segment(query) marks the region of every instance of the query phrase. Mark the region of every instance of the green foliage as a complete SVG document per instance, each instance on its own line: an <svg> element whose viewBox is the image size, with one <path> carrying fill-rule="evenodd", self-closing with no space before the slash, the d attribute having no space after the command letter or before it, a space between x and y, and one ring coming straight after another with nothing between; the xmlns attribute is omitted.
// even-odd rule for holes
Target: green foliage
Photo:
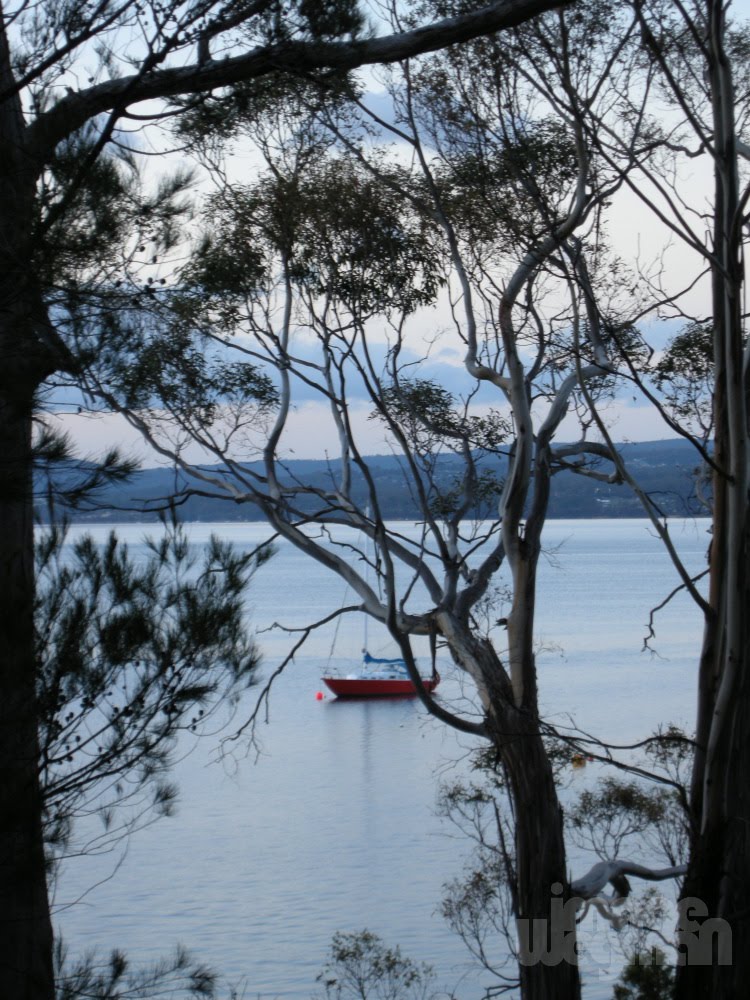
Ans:
<svg viewBox="0 0 750 1000"><path fill-rule="evenodd" d="M498 500L503 488L503 480L498 477L497 473L490 470L479 470L476 474L462 479L455 478L445 487L439 488L433 481L430 492L430 511L435 517L448 518L459 512L464 516L468 515L480 519L496 517Z"/></svg>
<svg viewBox="0 0 750 1000"><path fill-rule="evenodd" d="M175 101L182 111L175 124L180 141L199 152L219 147L226 153L235 139L246 141L251 137L267 140L270 132L275 131L300 145L306 143L317 146L316 156L335 145L335 140L318 119L325 114L341 121L348 121L352 114L350 100L359 93L360 85L346 74L326 74L321 86L313 76L271 75L239 83L185 102Z"/></svg>
<svg viewBox="0 0 750 1000"><path fill-rule="evenodd" d="M424 379L399 380L399 383L384 387L379 394L378 407L370 416L374 419L379 419L387 425L394 424L402 431L410 447L419 455L430 455L436 452L447 439L450 444L461 444L460 431L461 420L455 410L456 400L452 393L436 382Z"/></svg>
<svg viewBox="0 0 750 1000"><path fill-rule="evenodd" d="M297 40L314 40L322 42L343 38L357 38L365 22L357 0L268 0L260 17L261 31L268 42L275 44Z"/></svg>
<svg viewBox="0 0 750 1000"><path fill-rule="evenodd" d="M68 315L78 355L85 364L85 377L95 396L103 397L110 408L124 407L135 411L159 406L183 427L190 424L199 436L209 427L225 418L249 425L263 420L276 406L277 392L273 382L260 366L246 359L231 360L201 328L200 303L182 290L167 290L144 299L137 288L134 293L114 290L101 309L80 302Z"/></svg>
<svg viewBox="0 0 750 1000"><path fill-rule="evenodd" d="M686 783L692 766L695 747L694 742L682 728L671 723L659 727L645 749L645 754L649 761L661 771L676 781Z"/></svg>
<svg viewBox="0 0 750 1000"><path fill-rule="evenodd" d="M465 229L466 235L479 246L484 243L509 248L519 241L533 242L560 222L577 173L576 152L570 136L559 122L547 118L536 122L506 123L504 137L493 140L488 137L494 129L451 155L440 177L441 194L454 219ZM448 121L458 118L455 124L465 128L467 123L460 121L460 113L455 109L446 111ZM442 93L444 101L453 96L446 83ZM471 132L489 123L473 122Z"/></svg>
<svg viewBox="0 0 750 1000"><path fill-rule="evenodd" d="M502 775L498 773L497 765L483 757L481 761L475 758L475 767L482 772L482 781L469 784L458 782L440 787L438 811L474 844L474 848L461 875L443 884L441 913L453 932L459 936L475 959L495 978L501 989L518 984L514 967L516 944L513 909L514 889L517 880L513 831L509 822L511 811Z"/></svg>
<svg viewBox="0 0 750 1000"><path fill-rule="evenodd" d="M215 537L199 554L193 551L183 530L174 523L158 538L147 541L148 558L136 561L113 533L101 548L87 535L65 548L65 530L53 527L40 536L37 546L38 587L35 618L37 641L40 771L47 841L52 862L66 853L76 817L87 811L97 811L104 823L103 839L116 839L146 819L171 811L175 791L165 780L179 732L201 733L218 707L232 704L253 679L258 657L244 623L244 597L248 579L269 554L266 548L253 555L238 554Z"/></svg>
<svg viewBox="0 0 750 1000"><path fill-rule="evenodd" d="M476 845L464 874L445 885L441 911L451 927L463 939L471 953L490 972L508 985L511 976L503 969L516 946L513 907L515 876L514 840L506 781L495 748L485 747L471 755L477 778L470 783L458 782L441 787L438 810ZM577 843L607 859L614 858L631 835L640 850L664 854L672 866L682 862L687 849L685 815L674 791L606 777L593 788L585 789L566 810L566 822ZM668 906L655 888L629 896L624 927L619 930L618 941L629 953L646 955L650 941L668 916ZM682 763L690 757L690 742L676 727L670 727L649 745L649 759L661 771L677 780ZM670 994L646 991L670 983L671 972L632 966L624 983L646 992L616 994L617 1000L663 1000ZM580 755L569 743L548 733L545 743L558 785L563 785ZM496 958L497 941L505 938L507 955Z"/></svg>
<svg viewBox="0 0 750 1000"><path fill-rule="evenodd" d="M635 782L626 782L613 778L605 778L600 783L596 791L586 790L582 792L577 805L570 813L571 821L574 827L580 828L585 821L599 822L603 820L610 820L615 813L621 812L630 817L636 831L658 821L664 815L664 805L661 794L647 789Z"/></svg>
<svg viewBox="0 0 750 1000"><path fill-rule="evenodd" d="M550 733L544 733L545 750L550 762L556 782L561 785L565 784L575 760L580 757L580 752L571 746L569 742ZM471 765L473 771L481 774L488 788L504 789L505 785L505 777L501 769L497 749L491 746L477 748L471 755ZM498 604L510 604L511 592L501 587L492 596ZM495 624L505 624L503 619Z"/></svg>
<svg viewBox="0 0 750 1000"><path fill-rule="evenodd" d="M497 456L510 431L509 420L493 409L484 415L470 414L454 395L432 379L408 378L381 387L378 396L378 406L370 417L380 420L403 437L422 475L423 485L430 512L438 518L492 517L503 484L497 468L482 468L480 462L488 455ZM461 458L461 475L446 476L440 470L439 456L443 453L453 453Z"/></svg>
<svg viewBox="0 0 750 1000"><path fill-rule="evenodd" d="M648 954L636 953L625 967L619 981L613 988L613 1000L671 1000L674 994L674 972L671 966L666 964L666 955L659 949L654 946Z"/></svg>
<svg viewBox="0 0 750 1000"><path fill-rule="evenodd" d="M709 323L690 323L681 332L671 339L665 351L654 367L653 375L656 386L664 395L668 409L676 419L686 421L688 426L699 430L704 437L709 436L713 422L712 412L714 369L713 342L713 329Z"/></svg>
<svg viewBox="0 0 750 1000"><path fill-rule="evenodd" d="M264 258L257 246L257 224L254 213L258 206L252 201L246 205L247 212L232 212L228 227L220 229L218 235L205 235L197 247L190 264L183 275L187 288L197 285L205 296L241 295L262 286L267 273Z"/></svg>
<svg viewBox="0 0 750 1000"><path fill-rule="evenodd" d="M531 40L514 45L514 32L489 36L436 55L423 62L413 75L414 87L412 104L421 127L440 151L441 164L435 175L439 196L468 256L496 268L502 256L523 254L559 224L567 213L579 170L579 156L569 124L542 111L521 80L533 71L526 56ZM426 4L440 16L462 13L467 4ZM559 26L548 25L554 34Z"/></svg>
<svg viewBox="0 0 750 1000"><path fill-rule="evenodd" d="M45 304L63 346L65 377L95 395L112 388L111 377L127 369L139 348L149 341L159 322L145 323L144 316L164 298L172 266L170 258L177 242L184 237L184 227L192 208L188 195L194 178L183 167L148 186L140 175L133 154L125 148L100 150L103 138L99 124L90 124L60 144L40 181L37 199L37 230L33 235L35 273L44 294ZM43 394L54 399L55 384L43 388ZM146 370L154 359L146 355L141 366Z"/></svg>
<svg viewBox="0 0 750 1000"><path fill-rule="evenodd" d="M139 350L156 338L160 326L158 305L166 298L171 272L171 255L192 209L188 195L193 175L181 168L146 188L130 151L102 152L99 148L102 136L92 124L61 143L39 185L34 267L44 294L45 304L61 340L66 378L96 397L114 390L116 376L125 377ZM154 361L146 352L134 377L145 375ZM54 400L55 385L44 386L43 393ZM106 400L111 409L113 398Z"/></svg>
<svg viewBox="0 0 750 1000"><path fill-rule="evenodd" d="M319 40L335 39L344 36L354 39L360 34L365 25L365 19L357 0L298 0L299 13L312 37Z"/></svg>
<svg viewBox="0 0 750 1000"><path fill-rule="evenodd" d="M396 308L409 312L434 300L442 279L428 224L409 210L408 202L401 195L350 160L333 160L310 172L298 191L300 220L292 266L294 277L315 295L330 295L362 313L387 311Z"/></svg>
<svg viewBox="0 0 750 1000"><path fill-rule="evenodd" d="M471 863L460 877L444 884L440 911L451 930L461 938L470 953L495 979L494 986L487 989L487 997L519 984L514 967L515 953L514 918L511 905L511 879L516 877L500 856L487 853L480 867Z"/></svg>
<svg viewBox="0 0 750 1000"><path fill-rule="evenodd" d="M356 933L337 932L333 938L327 964L317 978L324 988L326 1000L428 1000L436 995L430 987L434 977L431 967L402 956L399 947L389 949L377 935L367 930Z"/></svg>
<svg viewBox="0 0 750 1000"><path fill-rule="evenodd" d="M426 223L409 211L407 200L348 157L321 157L307 165L305 172L264 177L254 188L234 189L229 206L224 198L209 206L210 229L183 275L183 285L205 296L218 296L220 307L235 299L265 293L280 271L286 272L292 283L309 296L326 298L361 316L396 308L409 312L433 301L442 280L440 260Z"/></svg>
<svg viewBox="0 0 750 1000"><path fill-rule="evenodd" d="M179 995L186 998L215 998L216 977L213 972L194 960L184 948L178 948L170 959L160 961L146 968L133 969L127 957L121 951L113 950L105 961L99 960L94 953L72 962L68 962L65 948L58 937L55 947L55 1000L123 1000L126 996L130 1000L150 1000L155 997Z"/></svg>
<svg viewBox="0 0 750 1000"><path fill-rule="evenodd" d="M39 249L46 257L38 263L51 279L69 276L83 267L93 266L98 257L100 264L119 251L129 225L129 212L134 191L135 176L131 166L112 155L96 157L96 131L89 125L83 132L70 137L58 147L39 192L40 223L46 230L44 240L37 241Z"/></svg>
<svg viewBox="0 0 750 1000"><path fill-rule="evenodd" d="M186 196L193 182L193 174L183 168L161 179L150 192L146 191L133 156L125 147L103 153L99 148L101 136L95 125L89 124L59 145L40 183L37 202L39 231L34 241L36 273L50 290L51 300L59 310L66 295L75 297L89 295L108 278L113 282L144 261L147 247L150 258L157 258L174 245L191 206Z"/></svg>
<svg viewBox="0 0 750 1000"><path fill-rule="evenodd" d="M113 366L111 378L126 406L133 408L146 407L155 399L175 413L189 413L204 426L211 425L221 404L254 405L261 410L268 410L275 405L278 396L272 382L256 365L243 362L227 362L213 358L197 344L187 331L174 330L170 325L164 333L154 332L140 345L140 349Z"/></svg>
<svg viewBox="0 0 750 1000"><path fill-rule="evenodd" d="M510 422L497 411L491 409L485 417L467 413L454 394L432 379L409 378L382 387L379 394L379 408L372 416L394 421L401 427L410 445L418 454L426 454L444 446L459 452L465 447L496 454L508 438L510 431Z"/></svg>
<svg viewBox="0 0 750 1000"><path fill-rule="evenodd" d="M582 792L575 806L567 812L568 823L577 840L596 851L603 859L617 856L629 837L636 835L663 853L671 865L681 864L687 851L687 819L684 786L688 778L693 757L694 743L679 727L671 724L659 728L645 744L644 759L636 764L667 780L669 784L646 785L641 779L627 781L609 776Z"/></svg>
<svg viewBox="0 0 750 1000"><path fill-rule="evenodd" d="M35 484L35 496L44 501L44 515L51 524L56 520L56 509L60 504L67 512L96 509L99 498L105 490L121 485L132 477L138 467L134 461L123 457L118 448L110 448L95 461L76 460L70 438L41 423L34 440L33 453Z"/></svg>
<svg viewBox="0 0 750 1000"><path fill-rule="evenodd" d="M661 787L648 787L637 781L625 781L608 777L601 780L595 788L583 790L576 803L567 813L568 824L575 838L581 845L594 850L602 858L618 857L631 838L638 837L665 855L670 864L680 864L687 847L686 817L675 790Z"/></svg>

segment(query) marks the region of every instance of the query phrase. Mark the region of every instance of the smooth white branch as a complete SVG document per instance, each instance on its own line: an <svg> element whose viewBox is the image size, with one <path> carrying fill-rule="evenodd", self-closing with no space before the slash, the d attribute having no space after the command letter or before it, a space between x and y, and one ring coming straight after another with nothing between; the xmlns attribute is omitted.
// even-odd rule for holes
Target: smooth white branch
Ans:
<svg viewBox="0 0 750 1000"><path fill-rule="evenodd" d="M630 886L627 877L628 875L651 881L661 881L687 874L687 865L681 865L660 869L654 869L623 859L614 859L609 861L598 862L582 877L572 882L570 887L572 896L587 900L600 896L603 889L609 884L613 887L613 898L622 899L630 894Z"/></svg>

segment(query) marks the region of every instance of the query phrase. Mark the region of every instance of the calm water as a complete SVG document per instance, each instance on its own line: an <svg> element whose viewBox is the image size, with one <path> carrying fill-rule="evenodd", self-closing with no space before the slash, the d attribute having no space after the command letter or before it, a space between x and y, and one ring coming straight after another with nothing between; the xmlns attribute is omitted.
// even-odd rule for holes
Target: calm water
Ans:
<svg viewBox="0 0 750 1000"><path fill-rule="evenodd" d="M440 985L465 1000L481 997L484 980L438 913L442 884L460 874L469 848L433 813L438 783L464 774L471 741L430 719L416 701L358 702L316 701L321 670L356 659L362 643L361 623L353 619L342 624L331 660L332 629L317 631L273 689L268 724L261 727L259 754L240 746L232 757L215 762L216 740L206 740L179 764L176 775L181 791L178 813L133 837L126 853L69 862L57 891L57 921L72 951L124 947L134 960L154 960L182 942L250 997L310 997L334 931L370 929L411 957L434 965ZM641 651L649 609L675 587L674 571L644 521L551 521L544 538L549 554L540 571L539 670L544 711L562 725L572 716L584 729L615 741L641 737L665 721L692 726L694 666L701 628L686 598L678 597L659 615L656 654ZM257 576L248 603L254 625L304 625L344 603L341 582L285 545ZM266 535L263 524L190 525L191 537L198 545L213 531L241 546L253 546ZM707 543L705 521L675 526L677 544L694 570L701 566ZM283 656L290 640L278 630L259 634L266 675ZM447 701L471 697L448 663L441 663L441 697ZM588 1000L611 996L607 957L585 990ZM150 528L128 525L117 531L135 547ZM371 651L387 653L389 648L382 635L370 634ZM616 973L623 962L615 954L610 967ZM92 532L103 539L108 530L97 526ZM237 712L241 721L251 701Z"/></svg>

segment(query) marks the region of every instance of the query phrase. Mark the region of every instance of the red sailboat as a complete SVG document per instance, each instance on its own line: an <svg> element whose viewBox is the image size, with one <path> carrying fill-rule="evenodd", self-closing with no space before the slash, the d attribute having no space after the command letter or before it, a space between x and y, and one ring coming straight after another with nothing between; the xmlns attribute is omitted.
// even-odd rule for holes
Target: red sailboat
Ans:
<svg viewBox="0 0 750 1000"><path fill-rule="evenodd" d="M337 697L367 698L376 697L413 696L417 694L416 686L409 676L404 660L399 658L393 659L378 658L371 656L365 649L361 669L345 676L323 676L322 680ZM422 684L427 692L431 692L439 685L440 677L436 670L431 677L422 677Z"/></svg>
<svg viewBox="0 0 750 1000"><path fill-rule="evenodd" d="M324 684L339 698L362 698L408 696L415 696L418 692L415 684L409 675L405 661L401 658L388 659L372 656L368 651L368 616L365 612L363 616L364 637L362 665L359 669L344 676L326 675L321 678ZM421 677L422 685L427 692L431 692L438 686L440 679L435 663L434 636L431 640L432 664L432 673L430 677ZM329 663L338 638L338 621L329 657ZM365 563L366 568L371 564L368 557Z"/></svg>

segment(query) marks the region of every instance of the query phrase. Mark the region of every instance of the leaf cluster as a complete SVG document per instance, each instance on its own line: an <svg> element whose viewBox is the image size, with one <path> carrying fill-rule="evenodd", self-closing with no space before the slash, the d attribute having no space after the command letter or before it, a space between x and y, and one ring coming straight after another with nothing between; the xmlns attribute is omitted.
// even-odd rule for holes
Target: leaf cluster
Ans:
<svg viewBox="0 0 750 1000"><path fill-rule="evenodd" d="M260 29L266 41L274 45L304 40L322 42L348 38L354 40L361 34L366 22L358 0L268 0L259 19Z"/></svg>
<svg viewBox="0 0 750 1000"><path fill-rule="evenodd" d="M230 298L258 294L281 269L298 289L312 297L330 300L360 316L397 309L408 312L432 302L443 280L440 259L427 223L409 210L408 202L401 194L347 157L324 157L298 174L265 176L252 188L234 189L230 207L214 202L209 209L211 231L205 236L184 275L184 284L202 294Z"/></svg>
<svg viewBox="0 0 750 1000"><path fill-rule="evenodd" d="M170 327L162 334L156 333L128 357L120 358L110 373L112 384L116 386L126 406L137 409L151 405L155 400L173 412L186 412L205 427L213 424L221 404L253 405L261 410L268 410L276 404L277 392L270 378L254 364L238 361L227 361L201 350L187 331Z"/></svg>
<svg viewBox="0 0 750 1000"><path fill-rule="evenodd" d="M47 839L52 860L65 851L75 818L93 804L114 839L133 824L132 816L114 827L115 814L152 815L170 811L175 791L164 780L179 731L201 732L220 704L231 704L252 681L259 658L243 620L247 580L268 554L242 555L214 537L200 556L195 554L179 524L172 524L159 539L147 541L147 558L136 560L113 533L101 548L87 535L66 546L66 530L54 527L42 534L37 545L38 588L35 611L41 783Z"/></svg>
<svg viewBox="0 0 750 1000"><path fill-rule="evenodd" d="M482 783L465 784L458 782L440 787L438 811L474 842L475 847L461 876L444 883L441 913L453 931L459 935L475 958L496 978L511 985L518 985L514 976L507 973L505 967L512 963L515 950L513 903L517 876L510 806L503 786L504 780L492 763L487 767L475 760L476 767L483 771Z"/></svg>
<svg viewBox="0 0 750 1000"><path fill-rule="evenodd" d="M345 160L327 163L307 177L299 192L299 234L291 264L293 277L315 295L328 295L360 313L386 312L393 307L408 313L433 302L442 281L439 258L436 254L427 222L410 211L408 203L397 190L381 183L370 173Z"/></svg>
<svg viewBox="0 0 750 1000"><path fill-rule="evenodd" d="M95 461L77 459L69 436L43 424L39 424L33 445L34 485L35 500L46 507L42 512L51 524L56 520L55 510L60 506L67 510L95 507L100 493L108 487L127 481L138 469L137 463L131 459L125 458L117 448L110 448Z"/></svg>
<svg viewBox="0 0 750 1000"><path fill-rule="evenodd" d="M602 860L618 857L632 838L637 838L667 859L671 865L680 864L686 852L688 831L685 814L675 790L658 787L647 787L638 781L626 781L608 777L601 780L594 789L585 789L567 815L568 825L575 839L581 846L593 849Z"/></svg>
<svg viewBox="0 0 750 1000"><path fill-rule="evenodd" d="M550 119L522 122L508 121L504 127L505 134L492 140L486 132L473 143L468 136L464 142L465 148L448 155L438 178L441 198L460 231L473 242L509 251L518 244L534 243L560 223L578 169L575 148L570 136L560 122ZM477 121L472 130L482 128L482 123Z"/></svg>
<svg viewBox="0 0 750 1000"><path fill-rule="evenodd" d="M638 953L631 956L618 981L613 988L613 1000L673 1000L675 979L673 968L667 964L667 957L659 948L653 947L648 954Z"/></svg>
<svg viewBox="0 0 750 1000"><path fill-rule="evenodd" d="M657 388L664 396L668 409L677 420L687 421L689 426L698 426L707 436L713 421L712 408L714 373L713 332L712 324L700 323L690 323L669 341L666 349L653 368L653 377Z"/></svg>
<svg viewBox="0 0 750 1000"><path fill-rule="evenodd" d="M487 453L496 453L507 439L510 429L509 421L495 410L483 416L466 413L453 393L435 380L416 377L397 381L382 387L379 396L379 409L372 416L393 420L401 426L410 442L418 453L433 451L440 443L459 450L464 445Z"/></svg>
<svg viewBox="0 0 750 1000"><path fill-rule="evenodd" d="M434 976L431 967L423 963L417 963L401 954L399 947L390 948L375 934L367 930L356 933L338 932L334 935L327 964L317 978L324 988L326 1000L428 1000L436 994L430 989Z"/></svg>
<svg viewBox="0 0 750 1000"><path fill-rule="evenodd" d="M150 192L146 190L132 152L124 146L100 150L101 130L91 123L64 140L56 149L41 179L37 194L37 230L32 236L35 268L57 310L64 306L63 292L78 298L90 294L106 281L122 281L130 269L148 259L153 263L176 244L192 206L187 196L193 181L193 173L180 169L160 179Z"/></svg>
<svg viewBox="0 0 750 1000"><path fill-rule="evenodd" d="M121 1000L125 997L135 1000L146 1000L158 996L174 995L177 990L181 996L196 998L213 998L215 994L216 975L203 964L195 961L184 948L178 947L173 956L141 969L133 968L127 956L119 950L113 950L105 961L97 960L96 954L90 954L70 963L62 941L58 936L55 946L55 1000L80 1000L84 997L93 1000Z"/></svg>
<svg viewBox="0 0 750 1000"><path fill-rule="evenodd" d="M453 478L451 485L438 490L437 484L433 482L430 494L430 511L436 517L447 518L459 511L470 511L473 516L481 520L496 514L498 498L502 492L504 481L498 477L497 473L487 469L478 469L473 475Z"/></svg>

